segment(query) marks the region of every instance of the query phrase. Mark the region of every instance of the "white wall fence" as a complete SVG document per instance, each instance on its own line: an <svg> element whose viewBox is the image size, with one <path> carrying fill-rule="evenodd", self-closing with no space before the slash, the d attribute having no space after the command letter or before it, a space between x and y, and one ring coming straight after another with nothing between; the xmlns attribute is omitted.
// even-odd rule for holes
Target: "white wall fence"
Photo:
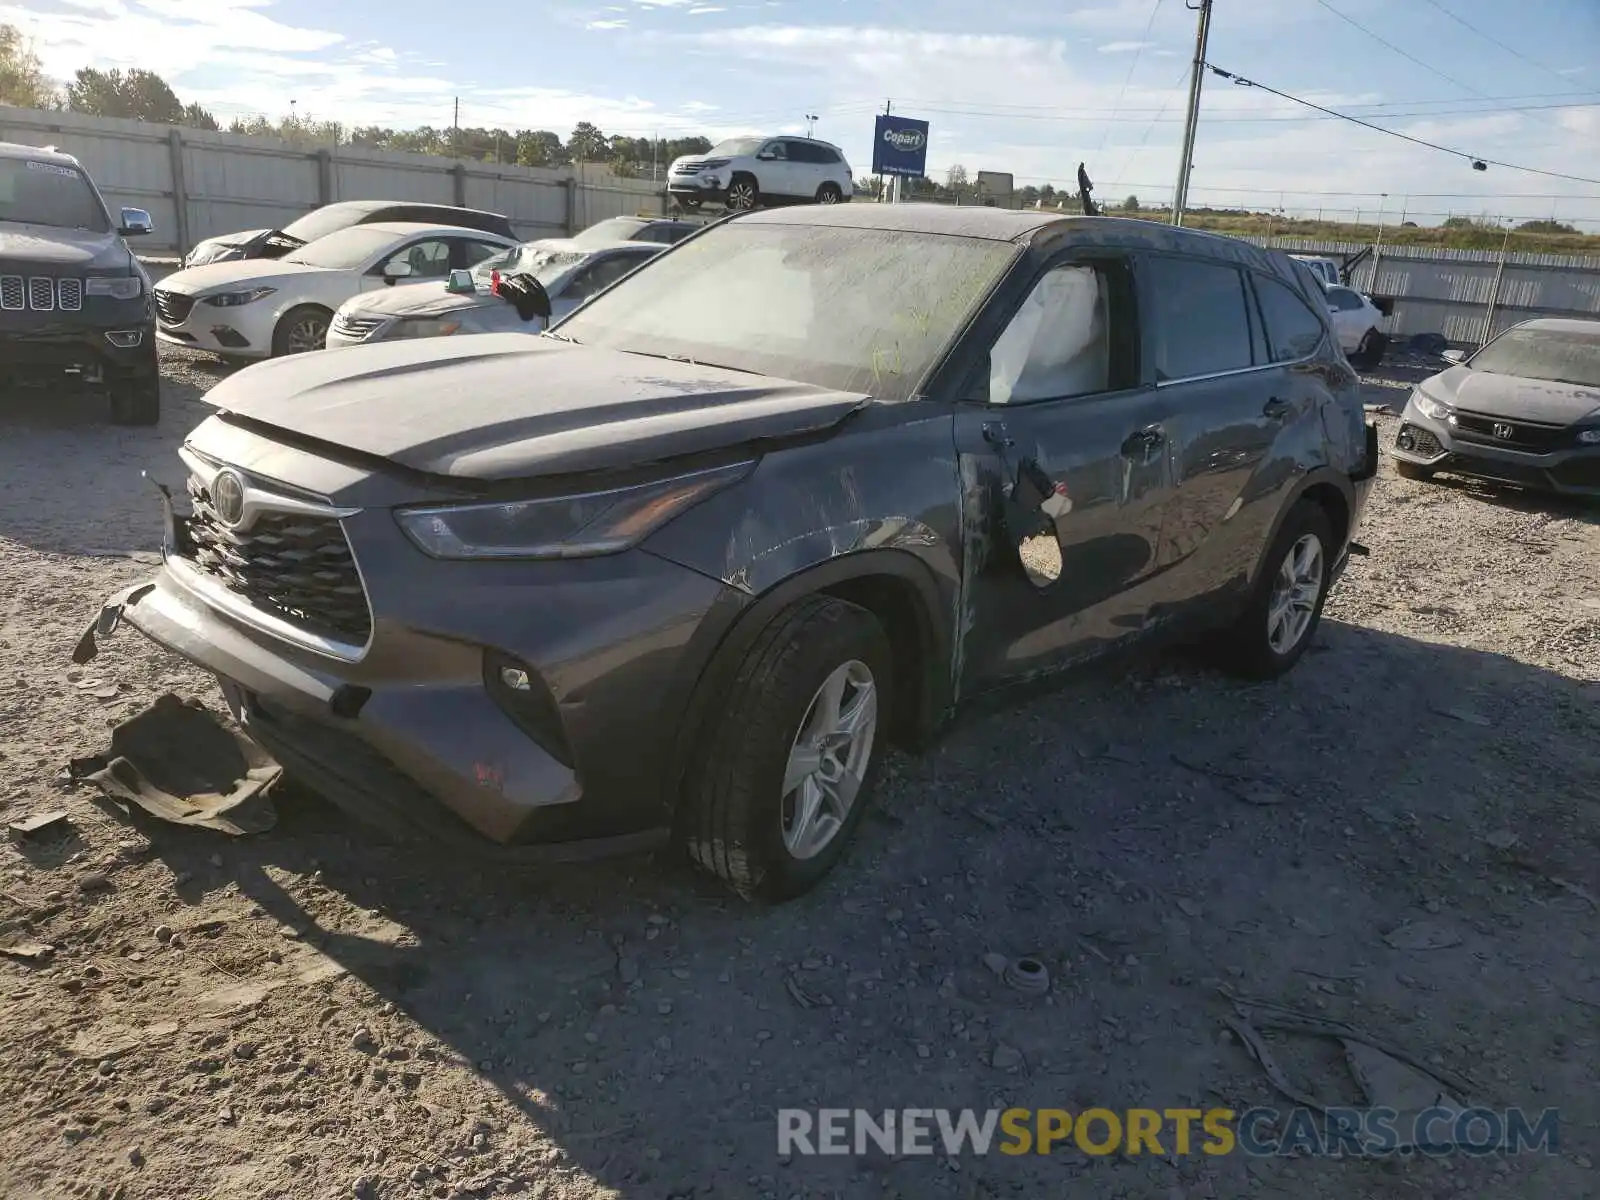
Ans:
<svg viewBox="0 0 1600 1200"><path fill-rule="evenodd" d="M0 141L54 146L81 159L112 207L129 206L149 210L157 232L139 244L140 253L182 253L204 238L245 229L279 228L320 205L339 200L366 199L426 202L470 207L506 214L521 237L533 238L574 233L599 220L618 215L663 211L663 184L617 177L598 165L555 169L529 168L351 147L293 145L275 138L220 133L134 121L0 106Z"/></svg>
<svg viewBox="0 0 1600 1200"><path fill-rule="evenodd" d="M1381 247L1376 255L1370 253L1355 267L1351 282L1359 291L1395 298L1395 309L1385 324L1392 337L1407 338L1419 333L1439 333L1455 344L1474 346L1514 323L1537 317L1574 317L1600 320L1600 258L1398 245ZM1290 253L1347 256L1371 249L1369 244L1273 238L1269 245ZM1256 244L1269 244L1265 238L1250 238Z"/></svg>

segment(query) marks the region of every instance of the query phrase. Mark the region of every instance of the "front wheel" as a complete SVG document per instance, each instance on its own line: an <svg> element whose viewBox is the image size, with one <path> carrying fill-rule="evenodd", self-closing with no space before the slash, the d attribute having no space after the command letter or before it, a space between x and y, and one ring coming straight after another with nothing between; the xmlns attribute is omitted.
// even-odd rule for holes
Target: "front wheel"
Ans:
<svg viewBox="0 0 1600 1200"><path fill-rule="evenodd" d="M1242 613L1227 635L1222 662L1227 669L1251 679L1273 679L1289 671L1307 650L1318 625L1332 577L1333 556L1337 553L1328 516L1318 505L1302 499L1290 510L1266 558L1264 570Z"/></svg>
<svg viewBox="0 0 1600 1200"><path fill-rule="evenodd" d="M311 305L305 305L290 310L279 322L274 332L272 350L273 357L323 350L332 316L327 310Z"/></svg>
<svg viewBox="0 0 1600 1200"><path fill-rule="evenodd" d="M756 207L759 202L759 190L755 180L747 176L738 176L730 184L727 192L726 207L732 211L747 211Z"/></svg>
<svg viewBox="0 0 1600 1200"><path fill-rule="evenodd" d="M1367 331L1357 349L1348 356L1349 364L1358 371L1372 371L1380 365L1387 346L1387 337L1376 328L1372 328Z"/></svg>
<svg viewBox="0 0 1600 1200"><path fill-rule="evenodd" d="M140 378L113 385L109 399L111 418L114 424L129 426L150 426L159 423L161 407L160 385L159 376L151 378Z"/></svg>
<svg viewBox="0 0 1600 1200"><path fill-rule="evenodd" d="M839 860L860 822L874 785L891 695L891 654L885 633L870 612L832 597L815 596L802 600L773 620L747 651L703 745L702 760L689 780L684 826L688 851L695 861L745 897L779 901L798 896L817 884Z"/></svg>

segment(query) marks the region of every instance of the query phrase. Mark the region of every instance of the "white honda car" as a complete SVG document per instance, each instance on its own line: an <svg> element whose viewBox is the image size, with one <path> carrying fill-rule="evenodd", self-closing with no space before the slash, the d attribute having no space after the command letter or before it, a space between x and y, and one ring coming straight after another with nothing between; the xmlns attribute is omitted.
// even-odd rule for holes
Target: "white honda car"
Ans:
<svg viewBox="0 0 1600 1200"><path fill-rule="evenodd" d="M334 312L354 295L420 279L446 279L453 269L469 268L516 245L511 238L456 226L394 222L352 226L312 242L280 259L219 262L183 270L163 279L153 293L158 316L157 335L164 342L209 351L229 358L256 359L322 349Z"/></svg>
<svg viewBox="0 0 1600 1200"><path fill-rule="evenodd" d="M413 284L354 297L338 310L326 337L329 350L382 341L493 332L539 332L667 248L664 244L624 240L587 240L555 238L528 243L485 261L472 270L471 288L437 283ZM552 309L548 321L523 319L512 305L491 291L493 275L531 274L545 288Z"/></svg>

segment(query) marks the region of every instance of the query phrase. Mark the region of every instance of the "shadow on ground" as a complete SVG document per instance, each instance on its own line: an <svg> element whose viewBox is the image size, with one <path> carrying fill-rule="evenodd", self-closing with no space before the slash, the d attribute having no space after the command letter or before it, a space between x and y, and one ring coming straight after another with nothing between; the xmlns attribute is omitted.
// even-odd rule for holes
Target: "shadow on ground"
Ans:
<svg viewBox="0 0 1600 1200"><path fill-rule="evenodd" d="M430 1104L428 1059L387 1060L386 1010L419 1024L443 1058L469 1064L559 1151L555 1160L629 1196L1035 1196L1065 1185L1099 1196L1234 1196L1267 1182L1302 1195L1405 1197L1500 1184L1505 1195L1577 1195L1578 1169L1562 1158L1517 1159L1502 1180L1493 1160L1391 1163L1064 1155L963 1159L957 1172L938 1157L778 1159L775 1114L780 1107L1242 1107L1284 1103L1239 1047L1219 1040L1222 987L1347 1020L1473 1077L1489 1106L1561 1107L1564 1131L1594 1129L1600 1111L1574 1038L1592 1032L1600 981L1581 965L1594 919L1581 895L1600 893L1597 689L1510 659L1329 622L1298 671L1279 684L1244 686L1180 663L1106 670L956 728L932 755L890 762L875 818L838 874L811 896L777 910L744 906L669 858L507 876L441 857L428 846L380 845L316 802L291 802L273 835L234 842L165 827L151 832L194 900L227 879L341 971L323 1018L351 1048L342 1063L378 1110ZM487 1122L481 1147L466 1141L435 1179L539 1196L527 1165L488 1166L516 1127ZM989 953L1039 956L1055 980L1048 998L1028 998L1001 985L981 961ZM1404 920L1437 922L1451 934L1431 953L1393 950L1383 936ZM370 1171L372 1196L417 1195L406 1165ZM1348 1093L1349 1081L1313 1075L1303 1083L1321 1096Z"/></svg>

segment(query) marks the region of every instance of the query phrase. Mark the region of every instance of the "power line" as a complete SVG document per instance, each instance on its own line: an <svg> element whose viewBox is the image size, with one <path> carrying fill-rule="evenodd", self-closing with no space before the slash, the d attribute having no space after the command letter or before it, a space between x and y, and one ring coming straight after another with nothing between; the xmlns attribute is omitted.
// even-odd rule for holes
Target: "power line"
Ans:
<svg viewBox="0 0 1600 1200"><path fill-rule="evenodd" d="M916 108L920 112L971 118L1040 121L1055 123L1093 122L1116 123L1142 123L1148 119L1142 116L1103 116L1094 110L1061 110L1054 113L1023 113L992 111L980 109L954 109L923 105ZM1369 115L1398 119L1486 115L1498 115L1503 113L1600 107L1600 100L1579 103L1465 108L1417 111L1386 112ZM1293 123L1330 119L1326 116L1224 116L1206 115L1205 120L1212 124L1267 123ZM1154 123L1165 121L1177 122L1182 118L1164 118L1166 108L1154 110L1158 116L1149 119Z"/></svg>
<svg viewBox="0 0 1600 1200"><path fill-rule="evenodd" d="M1445 7L1436 0L1424 0L1432 7L1481 38L1491 43L1520 60L1555 78L1562 78L1558 72L1520 52L1504 42L1492 36Z"/></svg>
<svg viewBox="0 0 1600 1200"><path fill-rule="evenodd" d="M1325 0L1315 0L1320 6L1391 50L1424 69L1466 91L1482 97L1484 93L1435 68L1396 45L1346 14L1335 8Z"/></svg>
<svg viewBox="0 0 1600 1200"><path fill-rule="evenodd" d="M946 99L906 97L902 100L902 104L976 107L984 110L1061 111L1064 106L1057 104L1017 104L1002 102L977 102L951 101ZM1518 101L1600 96L1600 88L1582 89L1498 96L1482 96L1482 102L1500 104ZM1353 109L1409 108L1424 105L1476 103L1480 101L1454 98L1433 98L1429 99L1399 100L1349 105ZM1167 104L1158 108L1127 108L1120 111L1132 114L1145 114L1165 110ZM1073 111L1097 114L1108 114L1118 110L1086 108Z"/></svg>
<svg viewBox="0 0 1600 1200"><path fill-rule="evenodd" d="M1149 37L1155 19L1161 7L1162 0L1156 0L1149 17L1113 106L1111 119L1115 120L1122 101ZM1103 150L1110 133L1109 125L1103 132L1098 150Z"/></svg>
<svg viewBox="0 0 1600 1200"><path fill-rule="evenodd" d="M1157 123L1161 121L1166 110L1177 93L1177 87L1188 73L1189 67L1185 66L1172 86L1168 90L1169 94L1166 100L1147 126L1137 146L1132 150L1119 173L1125 173L1131 166L1134 160L1144 149Z"/></svg>
<svg viewBox="0 0 1600 1200"><path fill-rule="evenodd" d="M1206 63L1205 66L1215 74L1240 86L1254 87L1291 101L1378 132L1470 161L1475 165L1479 163L1582 183L1600 185L1600 179L1579 176L1474 156L1466 152L1414 137L1313 103Z"/></svg>

